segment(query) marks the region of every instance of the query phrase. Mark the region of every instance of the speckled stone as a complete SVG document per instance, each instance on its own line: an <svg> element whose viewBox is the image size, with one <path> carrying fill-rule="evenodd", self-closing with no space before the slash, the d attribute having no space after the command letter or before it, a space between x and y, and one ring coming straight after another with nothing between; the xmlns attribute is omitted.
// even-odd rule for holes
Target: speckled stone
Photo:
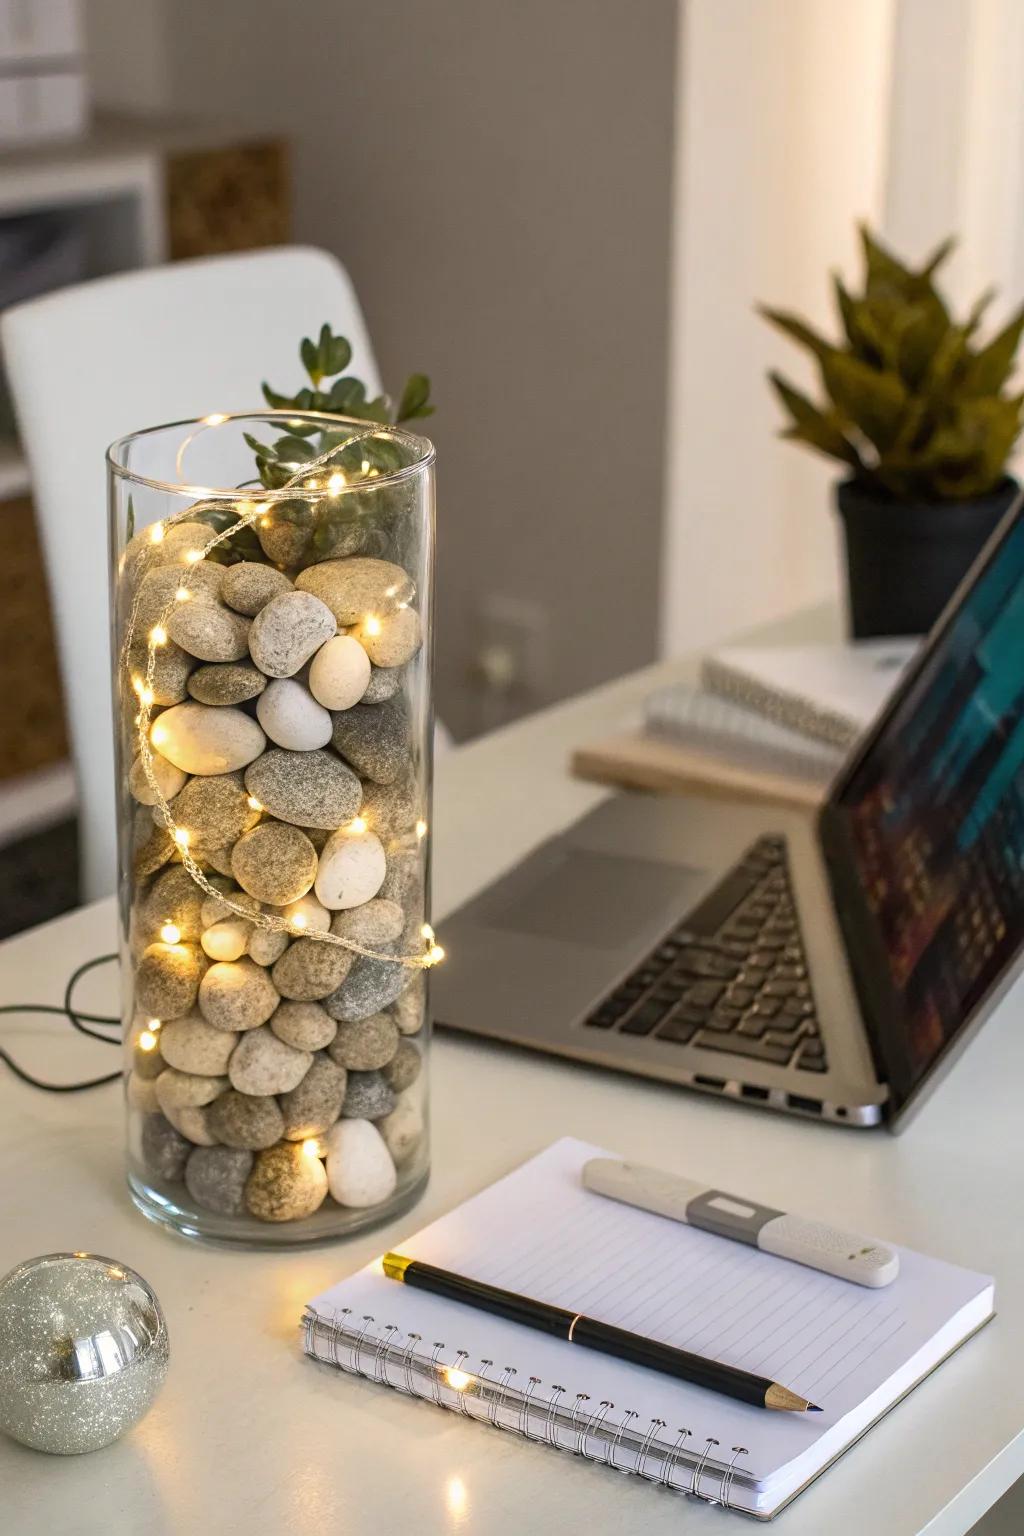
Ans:
<svg viewBox="0 0 1024 1536"><path fill-rule="evenodd" d="M145 1115L160 1114L160 1109L155 1090L155 1080L142 1078L136 1070L128 1074L125 1084L126 1100L128 1107Z"/></svg>
<svg viewBox="0 0 1024 1536"><path fill-rule="evenodd" d="M288 677L294 675L336 631L337 626L329 608L308 591L290 591L273 598L254 618L249 636L249 648L253 661L268 677Z"/></svg>
<svg viewBox="0 0 1024 1536"><path fill-rule="evenodd" d="M275 1222L299 1220L311 1216L323 1202L328 1192L328 1180L324 1165L317 1156L309 1154L301 1144L287 1142L259 1154L245 1188L245 1204L249 1214L262 1221Z"/></svg>
<svg viewBox="0 0 1024 1536"><path fill-rule="evenodd" d="M376 1120L390 1113L394 1107L395 1099L394 1092L379 1071L357 1072L349 1071L346 1092L341 1112L342 1118Z"/></svg>
<svg viewBox="0 0 1024 1536"><path fill-rule="evenodd" d="M365 704L375 704L384 702L392 698L398 691L402 684L404 673L402 667L390 668L373 667L369 681L360 701Z"/></svg>
<svg viewBox="0 0 1024 1536"><path fill-rule="evenodd" d="M358 957L348 975L336 990L323 1000L324 1007L336 1021L345 1022L360 1020L382 1011L395 1000L409 983L411 971L402 965Z"/></svg>
<svg viewBox="0 0 1024 1536"><path fill-rule="evenodd" d="M233 878L232 874L231 857L233 850L233 844L228 844L221 848L203 848L197 857L201 866L208 875L212 871L219 877L225 876Z"/></svg>
<svg viewBox="0 0 1024 1536"><path fill-rule="evenodd" d="M151 684L154 705L169 706L182 702L187 697L187 686L190 675L196 664L195 659L173 642L169 641L158 649L155 656ZM134 673L140 676L146 676L148 669L147 647L137 646L130 651L130 664Z"/></svg>
<svg viewBox="0 0 1024 1536"><path fill-rule="evenodd" d="M256 899L276 905L285 905L305 895L311 888L316 877L318 864L316 851L307 837L295 826L267 820L245 834L234 846L231 863L232 871L239 884Z"/></svg>
<svg viewBox="0 0 1024 1536"><path fill-rule="evenodd" d="M146 571L165 565L184 565L187 552L204 547L211 534L211 528L197 521L185 520L167 527L162 538L155 542L152 537L152 524L142 529L128 542L124 552L122 572L123 580L133 586Z"/></svg>
<svg viewBox="0 0 1024 1536"><path fill-rule="evenodd" d="M346 1207L365 1208L380 1204L393 1194L397 1183L396 1169L385 1141L375 1126L367 1120L342 1118L328 1133L326 1166L330 1192L335 1201Z"/></svg>
<svg viewBox="0 0 1024 1536"><path fill-rule="evenodd" d="M410 1040L402 1038L399 1043L394 1055L382 1069L383 1076L395 1093L399 1094L409 1088L419 1077L422 1066L422 1058L419 1050Z"/></svg>
<svg viewBox="0 0 1024 1536"><path fill-rule="evenodd" d="M418 613L410 606L376 618L376 623L357 625L353 633L365 649L372 664L381 668L397 668L409 662L418 652L422 643L422 629Z"/></svg>
<svg viewBox="0 0 1024 1536"><path fill-rule="evenodd" d="M239 661L247 655L250 621L221 604L201 597L177 604L168 619L166 627L170 640L199 661L210 663L227 663Z"/></svg>
<svg viewBox="0 0 1024 1536"><path fill-rule="evenodd" d="M157 716L150 730L150 742L169 760L186 773L206 776L228 774L246 766L263 751L266 737L257 722L238 708L206 706L191 700L171 707Z"/></svg>
<svg viewBox="0 0 1024 1536"><path fill-rule="evenodd" d="M172 1067L167 1067L157 1080L157 1099L166 1115L168 1110L188 1106L199 1106L209 1104L228 1087L227 1078L186 1073Z"/></svg>
<svg viewBox="0 0 1024 1536"><path fill-rule="evenodd" d="M191 1011L195 1003L206 962L200 950L193 945L156 943L148 946L141 957L136 972L135 989L136 1005L140 1012L164 1020L182 1017Z"/></svg>
<svg viewBox="0 0 1024 1536"><path fill-rule="evenodd" d="M362 788L356 774L332 753L324 750L290 751L273 746L251 764L246 775L246 788L274 817L299 827L316 827L331 831L353 818L359 810L362 798Z"/></svg>
<svg viewBox="0 0 1024 1536"><path fill-rule="evenodd" d="M176 866L160 872L139 902L138 915L141 927L155 939L162 925L170 921L177 927L182 941L193 942L199 938L203 927L201 916L204 893L184 867Z"/></svg>
<svg viewBox="0 0 1024 1536"><path fill-rule="evenodd" d="M220 920L206 929L202 935L201 944L204 952L212 961L227 962L238 960L248 952L253 926L248 920L232 916Z"/></svg>
<svg viewBox="0 0 1024 1536"><path fill-rule="evenodd" d="M230 1057L239 1036L211 1026L200 1014L194 1013L165 1024L160 1033L160 1050L167 1065L185 1073L209 1077L220 1077L226 1074Z"/></svg>
<svg viewBox="0 0 1024 1536"><path fill-rule="evenodd" d="M284 1136L286 1140L297 1141L322 1135L338 1120L346 1091L347 1073L326 1056L318 1055L300 1084L292 1090L281 1095L279 1100L285 1123Z"/></svg>
<svg viewBox="0 0 1024 1536"><path fill-rule="evenodd" d="M331 930L335 935L373 949L385 950L401 937L405 927L406 919L402 907L395 902L377 898L370 900L359 906L335 913L331 921Z"/></svg>
<svg viewBox="0 0 1024 1536"><path fill-rule="evenodd" d="M237 1091L258 1097L285 1093L297 1087L310 1068L313 1058L311 1053L299 1050L287 1044L265 1025L246 1034L240 1040L228 1064L231 1084Z"/></svg>
<svg viewBox="0 0 1024 1536"><path fill-rule="evenodd" d="M400 605L411 600L415 592L414 584L401 566L383 560L357 557L324 561L305 569L295 578L298 590L314 594L328 606L339 626L356 625L368 615L382 616L398 611Z"/></svg>
<svg viewBox="0 0 1024 1536"><path fill-rule="evenodd" d="M353 964L353 954L342 947L311 938L299 938L292 943L286 952L274 966L272 973L274 985L284 998L306 1002L326 997L337 988L348 974Z"/></svg>
<svg viewBox="0 0 1024 1536"><path fill-rule="evenodd" d="M420 797L414 780L403 776L390 785L366 784L361 812L368 824L382 839L394 837L413 832L420 815Z"/></svg>
<svg viewBox="0 0 1024 1536"><path fill-rule="evenodd" d="M388 1014L377 1013L360 1020L345 1022L338 1026L336 1035L327 1048L333 1062L350 1070L365 1072L381 1069L391 1062L399 1048L400 1036L396 1023Z"/></svg>
<svg viewBox="0 0 1024 1536"><path fill-rule="evenodd" d="M378 893L382 898L398 902L419 921L418 915L423 903L424 866L422 853L419 848L404 849L398 848L388 850L386 875Z"/></svg>
<svg viewBox="0 0 1024 1536"><path fill-rule="evenodd" d="M173 1127L190 1142L197 1146L211 1147L217 1144L217 1139L210 1128L208 1116L209 1106L184 1105L175 1107L166 1107L164 1111L166 1117Z"/></svg>
<svg viewBox="0 0 1024 1536"><path fill-rule="evenodd" d="M211 664L198 667L188 678L187 689L192 698L206 705L218 707L239 705L259 696L266 686L267 679L251 661L238 661L229 663Z"/></svg>
<svg viewBox="0 0 1024 1536"><path fill-rule="evenodd" d="M398 1095L395 1106L391 1113L375 1123L395 1163L399 1168L413 1155L423 1138L425 1131L424 1117L416 1093L406 1092Z"/></svg>
<svg viewBox="0 0 1024 1536"><path fill-rule="evenodd" d="M277 565L293 567L315 557L313 550L313 518L310 509L304 504L295 512L279 504L270 508L256 521L255 530L262 549L268 560Z"/></svg>
<svg viewBox="0 0 1024 1536"><path fill-rule="evenodd" d="M407 987L389 1009L402 1035L407 1036L416 1035L422 1029L425 1017L426 993L426 980L424 973L416 973Z"/></svg>
<svg viewBox="0 0 1024 1536"><path fill-rule="evenodd" d="M191 1145L161 1114L146 1116L141 1129L141 1152L144 1163L154 1177L171 1182L176 1182L182 1178Z"/></svg>
<svg viewBox="0 0 1024 1536"><path fill-rule="evenodd" d="M289 935L279 930L265 929L253 927L248 940L248 954L256 963L270 968L287 950L289 943Z"/></svg>
<svg viewBox="0 0 1024 1536"><path fill-rule="evenodd" d="M288 1000L281 1003L270 1021L270 1027L281 1040L297 1049L307 1051L319 1051L329 1045L334 1038L337 1026L320 1004L314 1001L296 1001Z"/></svg>
<svg viewBox="0 0 1024 1536"><path fill-rule="evenodd" d="M202 904L200 916L203 927L208 927L217 922L237 915L233 907L239 907L248 913L259 913L262 909L261 904L247 893L238 889L229 881L220 880L220 884L224 887L223 896L206 897Z"/></svg>
<svg viewBox="0 0 1024 1536"><path fill-rule="evenodd" d="M165 800L171 800L187 783L187 775L152 749L150 755L153 774L159 789ZM151 806L156 803L156 796L146 777L141 756L134 759L129 775L129 789L134 799L142 805Z"/></svg>
<svg viewBox="0 0 1024 1536"><path fill-rule="evenodd" d="M238 1215L244 1210L244 1186L253 1166L254 1156L250 1151L218 1146L209 1148L199 1146L189 1155L184 1174L186 1187L193 1200L204 1209L223 1215Z"/></svg>
<svg viewBox="0 0 1024 1536"><path fill-rule="evenodd" d="M399 778L408 763L410 749L407 714L401 701L397 699L378 705L357 704L350 709L335 715L332 739L335 748L361 776L380 784L391 784Z"/></svg>
<svg viewBox="0 0 1024 1536"><path fill-rule="evenodd" d="M257 562L241 562L227 568L221 589L222 600L239 614L254 617L275 597L291 590L292 584L287 576L270 565Z"/></svg>
<svg viewBox="0 0 1024 1536"><path fill-rule="evenodd" d="M255 1098L230 1089L209 1107L207 1117L209 1126L219 1143L233 1148L255 1151L270 1147L280 1140L284 1125L282 1113L274 1097Z"/></svg>
<svg viewBox="0 0 1024 1536"><path fill-rule="evenodd" d="M162 827L154 825L150 809L139 804L133 824L132 853L132 867L134 878L138 881L145 879L167 864L174 855L175 845L168 832Z"/></svg>
<svg viewBox="0 0 1024 1536"><path fill-rule="evenodd" d="M241 773L204 776L190 779L170 807L175 823L189 831L191 848L198 852L207 847L217 849L233 843L259 821L259 812L252 809Z"/></svg>
<svg viewBox="0 0 1024 1536"><path fill-rule="evenodd" d="M166 626L174 608L187 606L190 601L216 600L219 595L224 576L224 567L212 561L204 560L184 567L177 565L163 565L147 571L141 582L133 639L133 651L141 651L143 666L150 630L160 622ZM175 603L176 592L183 587L191 596L183 603Z"/></svg>
<svg viewBox="0 0 1024 1536"><path fill-rule="evenodd" d="M236 1033L253 1029L265 1024L272 1015L279 1001L279 995L266 971L246 957L235 962L211 964L199 988L199 1004L203 1017L215 1027Z"/></svg>

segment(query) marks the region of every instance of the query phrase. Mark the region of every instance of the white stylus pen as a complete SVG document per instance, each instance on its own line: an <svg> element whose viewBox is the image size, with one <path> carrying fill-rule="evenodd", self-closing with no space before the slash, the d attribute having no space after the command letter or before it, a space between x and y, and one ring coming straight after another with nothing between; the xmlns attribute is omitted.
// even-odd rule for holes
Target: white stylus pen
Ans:
<svg viewBox="0 0 1024 1536"><path fill-rule="evenodd" d="M795 1216L659 1170L609 1158L590 1159L583 1168L583 1185L591 1191L788 1259L861 1285L878 1288L890 1284L899 1274L899 1256L895 1251L867 1238L839 1230L824 1223Z"/></svg>

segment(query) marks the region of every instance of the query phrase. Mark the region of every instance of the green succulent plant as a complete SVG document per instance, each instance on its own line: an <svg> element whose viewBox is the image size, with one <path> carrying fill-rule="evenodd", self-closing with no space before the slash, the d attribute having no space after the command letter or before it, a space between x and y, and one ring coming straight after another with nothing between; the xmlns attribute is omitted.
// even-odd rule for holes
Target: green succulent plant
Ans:
<svg viewBox="0 0 1024 1536"><path fill-rule="evenodd" d="M844 339L831 343L794 314L762 306L760 314L814 356L827 400L819 406L775 371L768 376L790 419L780 434L844 463L857 483L901 501L942 501L981 496L998 486L1024 420L1024 396L1007 390L1024 324L1024 307L987 343L976 340L983 314L995 294L986 291L962 322L954 321L933 280L955 244L947 239L917 272L902 264L862 226L860 232L865 272L862 293L853 295L835 275L833 287Z"/></svg>

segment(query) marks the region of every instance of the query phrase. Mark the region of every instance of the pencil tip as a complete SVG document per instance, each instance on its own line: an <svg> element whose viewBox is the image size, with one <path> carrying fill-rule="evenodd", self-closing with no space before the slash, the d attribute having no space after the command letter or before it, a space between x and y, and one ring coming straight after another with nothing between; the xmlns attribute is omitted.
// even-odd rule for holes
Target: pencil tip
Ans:
<svg viewBox="0 0 1024 1536"><path fill-rule="evenodd" d="M808 1403L807 1407L807 1411L820 1412L824 1410L821 1407L812 1403Z"/></svg>

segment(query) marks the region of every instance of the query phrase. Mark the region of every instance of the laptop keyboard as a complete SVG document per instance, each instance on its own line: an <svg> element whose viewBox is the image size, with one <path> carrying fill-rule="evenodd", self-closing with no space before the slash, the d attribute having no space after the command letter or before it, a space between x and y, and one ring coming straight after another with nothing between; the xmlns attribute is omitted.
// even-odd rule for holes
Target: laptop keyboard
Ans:
<svg viewBox="0 0 1024 1536"><path fill-rule="evenodd" d="M694 911L690 912L584 1022L591 1027L700 1047L779 1066L792 1065L811 1073L825 1073L827 1065L793 899L785 841L778 836L760 837Z"/></svg>

